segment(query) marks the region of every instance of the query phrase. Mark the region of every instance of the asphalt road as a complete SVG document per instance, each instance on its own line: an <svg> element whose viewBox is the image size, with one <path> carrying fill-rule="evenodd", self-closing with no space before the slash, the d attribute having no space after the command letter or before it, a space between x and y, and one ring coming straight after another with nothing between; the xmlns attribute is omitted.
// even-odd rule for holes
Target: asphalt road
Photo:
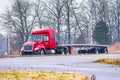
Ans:
<svg viewBox="0 0 120 80"><path fill-rule="evenodd" d="M98 55L76 55L68 56L70 55L64 56L41 56L27 57L11 58L0 58L0 71L7 70L42 70L53 71L57 71L64 72L62 71L69 72L75 72L83 74L90 76L94 75L92 74L96 75L97 80L120 80L120 67L111 65L107 65L103 64L93 63L93 61L98 59L101 58L108 58L106 57L111 58L111 57L114 58L120 58L120 54L102 54Z"/></svg>

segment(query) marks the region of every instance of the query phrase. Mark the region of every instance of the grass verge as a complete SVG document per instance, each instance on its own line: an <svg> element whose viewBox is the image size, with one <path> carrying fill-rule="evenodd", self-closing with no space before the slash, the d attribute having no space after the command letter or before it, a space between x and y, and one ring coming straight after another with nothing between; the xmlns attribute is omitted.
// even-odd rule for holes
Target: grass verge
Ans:
<svg viewBox="0 0 120 80"><path fill-rule="evenodd" d="M95 62L99 63L108 64L116 65L120 66L120 58L102 58L100 59L93 62Z"/></svg>
<svg viewBox="0 0 120 80"><path fill-rule="evenodd" d="M14 71L0 71L0 80L90 80L88 76L87 78L87 76L76 73L72 73L62 72L53 72L39 71L34 71L20 70L22 71L18 70L20 71L12 70Z"/></svg>

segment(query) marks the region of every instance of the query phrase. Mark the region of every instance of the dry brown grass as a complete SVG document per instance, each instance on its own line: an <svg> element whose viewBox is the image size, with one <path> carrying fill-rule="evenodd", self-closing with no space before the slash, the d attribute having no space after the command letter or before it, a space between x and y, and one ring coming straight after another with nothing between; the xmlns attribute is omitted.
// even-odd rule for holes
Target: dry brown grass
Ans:
<svg viewBox="0 0 120 80"><path fill-rule="evenodd" d="M0 58L6 58L10 57L11 58L20 57L20 54L3 54L5 55L0 55Z"/></svg>
<svg viewBox="0 0 120 80"><path fill-rule="evenodd" d="M120 58L102 58L100 59L93 62L95 62L99 63L108 64L116 65L120 66Z"/></svg>
<svg viewBox="0 0 120 80"><path fill-rule="evenodd" d="M25 70L21 71L1 71L0 74L0 80L90 80L87 76L76 73L72 73L62 72L52 72L38 71L28 71Z"/></svg>

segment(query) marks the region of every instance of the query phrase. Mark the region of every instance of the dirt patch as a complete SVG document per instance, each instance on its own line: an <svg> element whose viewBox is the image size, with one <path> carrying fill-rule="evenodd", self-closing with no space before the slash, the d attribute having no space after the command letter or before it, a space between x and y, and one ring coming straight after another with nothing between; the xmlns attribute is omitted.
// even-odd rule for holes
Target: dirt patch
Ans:
<svg viewBox="0 0 120 80"><path fill-rule="evenodd" d="M2 54L1 56L0 54L0 58L11 58L20 57L22 55L18 54Z"/></svg>
<svg viewBox="0 0 120 80"><path fill-rule="evenodd" d="M78 50L74 49L72 49L71 54L76 55L78 54Z"/></svg>
<svg viewBox="0 0 120 80"><path fill-rule="evenodd" d="M120 42L118 42L114 44L108 46L108 52L111 53L120 53Z"/></svg>

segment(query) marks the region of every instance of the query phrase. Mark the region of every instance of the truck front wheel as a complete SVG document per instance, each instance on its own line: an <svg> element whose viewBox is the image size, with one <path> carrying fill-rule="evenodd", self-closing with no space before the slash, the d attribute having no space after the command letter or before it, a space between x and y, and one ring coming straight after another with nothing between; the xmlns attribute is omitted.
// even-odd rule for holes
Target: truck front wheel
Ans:
<svg viewBox="0 0 120 80"><path fill-rule="evenodd" d="M44 49L41 49L40 51L40 55L44 55L45 53Z"/></svg>
<svg viewBox="0 0 120 80"><path fill-rule="evenodd" d="M44 55L45 53L44 49L42 49L37 51L36 50L35 55Z"/></svg>

